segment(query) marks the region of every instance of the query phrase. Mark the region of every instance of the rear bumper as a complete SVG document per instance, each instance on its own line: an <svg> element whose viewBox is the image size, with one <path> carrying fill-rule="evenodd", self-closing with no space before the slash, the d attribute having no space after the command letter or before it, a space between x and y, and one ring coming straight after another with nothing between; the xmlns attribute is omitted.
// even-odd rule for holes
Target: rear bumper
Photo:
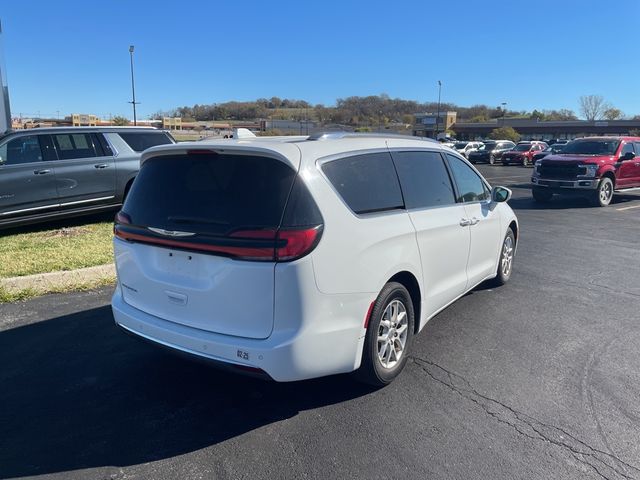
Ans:
<svg viewBox="0 0 640 480"><path fill-rule="evenodd" d="M216 365L259 376L267 376L279 382L294 381L353 371L359 367L364 341L364 325L355 325L351 322L302 322L305 327L297 330L274 331L269 338L263 340L242 338L218 334L174 323L146 313L126 304L118 287L112 299L112 307L115 323L129 333L166 348L210 362Z"/></svg>

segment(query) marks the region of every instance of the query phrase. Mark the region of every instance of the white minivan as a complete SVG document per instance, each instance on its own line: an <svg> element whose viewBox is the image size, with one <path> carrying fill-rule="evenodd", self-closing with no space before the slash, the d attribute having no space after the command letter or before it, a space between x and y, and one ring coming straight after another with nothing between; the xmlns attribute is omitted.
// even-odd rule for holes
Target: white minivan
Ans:
<svg viewBox="0 0 640 480"><path fill-rule="evenodd" d="M502 187L492 188L466 159L433 141L411 137L334 133L305 137L234 139L153 147L142 154L141 168L122 209L116 217L114 244L118 281L112 304L116 324L130 333L174 350L204 358L233 370L286 382L355 371L361 380L377 385L387 385L401 372L410 354L413 337L440 311L486 279L501 285L510 278L518 234L518 222L507 202L512 192Z"/></svg>

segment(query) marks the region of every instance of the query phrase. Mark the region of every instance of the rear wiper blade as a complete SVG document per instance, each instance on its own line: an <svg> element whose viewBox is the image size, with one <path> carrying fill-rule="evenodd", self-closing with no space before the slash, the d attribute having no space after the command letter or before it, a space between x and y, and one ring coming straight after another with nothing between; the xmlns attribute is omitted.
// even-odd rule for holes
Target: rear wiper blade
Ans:
<svg viewBox="0 0 640 480"><path fill-rule="evenodd" d="M172 216L168 217L169 221L180 224L200 224L223 225L229 225L229 222L220 220L201 217L185 217Z"/></svg>

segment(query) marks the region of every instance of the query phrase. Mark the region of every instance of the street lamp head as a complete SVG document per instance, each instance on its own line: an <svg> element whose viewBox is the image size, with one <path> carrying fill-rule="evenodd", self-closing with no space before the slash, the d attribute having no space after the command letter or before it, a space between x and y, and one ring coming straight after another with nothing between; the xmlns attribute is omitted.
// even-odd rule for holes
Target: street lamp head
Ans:
<svg viewBox="0 0 640 480"><path fill-rule="evenodd" d="M132 53L134 52L134 45L130 45L129 48L129 52Z"/></svg>
<svg viewBox="0 0 640 480"><path fill-rule="evenodd" d="M438 85L441 86L442 84L440 80L438 80Z"/></svg>

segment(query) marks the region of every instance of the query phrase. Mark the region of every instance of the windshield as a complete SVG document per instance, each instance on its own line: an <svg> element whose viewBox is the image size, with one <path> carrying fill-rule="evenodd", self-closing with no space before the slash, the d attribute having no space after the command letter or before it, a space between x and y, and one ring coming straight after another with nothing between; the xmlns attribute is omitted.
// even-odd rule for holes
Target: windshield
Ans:
<svg viewBox="0 0 640 480"><path fill-rule="evenodd" d="M518 144L514 149L515 151L519 151L521 152L530 150L531 146L530 144Z"/></svg>
<svg viewBox="0 0 640 480"><path fill-rule="evenodd" d="M619 140L615 139L609 140L579 140L573 141L565 145L562 153L567 154L590 155L614 155L620 142Z"/></svg>
<svg viewBox="0 0 640 480"><path fill-rule="evenodd" d="M497 143L485 143L478 149L481 150L486 151L490 151L496 148L497 147Z"/></svg>
<svg viewBox="0 0 640 480"><path fill-rule="evenodd" d="M457 142L454 144L454 148L459 149L465 148L468 143L469 142Z"/></svg>

